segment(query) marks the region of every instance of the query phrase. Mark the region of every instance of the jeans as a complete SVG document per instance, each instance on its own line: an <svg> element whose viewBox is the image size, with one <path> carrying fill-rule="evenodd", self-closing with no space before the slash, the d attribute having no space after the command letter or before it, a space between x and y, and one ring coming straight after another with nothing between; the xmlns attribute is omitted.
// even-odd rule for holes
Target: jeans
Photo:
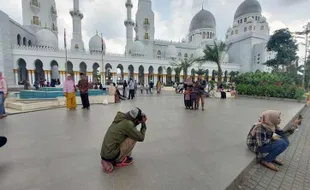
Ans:
<svg viewBox="0 0 310 190"><path fill-rule="evenodd" d="M2 92L0 92L0 116L4 115L5 113L6 115L5 108L4 101L5 103L4 93Z"/></svg>
<svg viewBox="0 0 310 190"><path fill-rule="evenodd" d="M275 160L278 155L279 155L286 150L289 144L289 142L286 136L281 136L281 138L280 140L276 140L267 145L260 147L259 150L260 153L268 153L268 155L267 156L263 158L263 160L270 163L271 162Z"/></svg>
<svg viewBox="0 0 310 190"><path fill-rule="evenodd" d="M84 108L89 108L90 106L89 102L89 98L88 93L81 93L80 95L83 107Z"/></svg>
<svg viewBox="0 0 310 190"><path fill-rule="evenodd" d="M129 99L133 99L135 95L135 90L134 89L130 89L129 92L128 100Z"/></svg>

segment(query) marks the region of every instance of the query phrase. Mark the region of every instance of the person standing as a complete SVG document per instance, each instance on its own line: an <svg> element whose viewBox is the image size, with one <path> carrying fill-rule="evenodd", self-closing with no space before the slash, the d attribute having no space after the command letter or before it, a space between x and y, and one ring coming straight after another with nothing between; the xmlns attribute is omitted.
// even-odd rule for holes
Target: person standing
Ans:
<svg viewBox="0 0 310 190"><path fill-rule="evenodd" d="M3 77L3 73L1 71L0 73L0 119L2 119L2 118L7 116L5 109L5 99L7 98L7 94L8 90L6 79Z"/></svg>
<svg viewBox="0 0 310 190"><path fill-rule="evenodd" d="M137 92L137 87L138 85L136 79L134 82L134 92L135 96Z"/></svg>
<svg viewBox="0 0 310 190"><path fill-rule="evenodd" d="M80 92L81 101L83 106L82 109L88 109L90 108L88 92L88 82L86 76L82 73L80 73L80 76L81 80L79 80L77 87L79 88Z"/></svg>
<svg viewBox="0 0 310 190"><path fill-rule="evenodd" d="M71 110L75 110L77 106L76 101L76 88L74 82L71 78L71 75L69 74L67 74L67 77L64 83L64 89L63 87L64 95L66 98L66 105L67 109Z"/></svg>
<svg viewBox="0 0 310 190"><path fill-rule="evenodd" d="M131 79L130 78L129 87L129 93L128 100L131 99L133 99L135 95L135 84L133 80Z"/></svg>
<svg viewBox="0 0 310 190"><path fill-rule="evenodd" d="M114 166L119 167L130 166L133 162L133 158L131 157L131 153L137 141L138 142L144 142L147 127L146 126L147 117L139 108L135 108L130 111L126 113L118 112L117 113L112 123L106 133L102 144L100 156L101 156L101 160L102 166L105 172L108 173L113 172ZM140 130L137 129L137 126L141 124Z"/></svg>
<svg viewBox="0 0 310 190"><path fill-rule="evenodd" d="M154 84L152 80L151 80L149 84L149 90L151 95L153 93L152 90L154 86Z"/></svg>
<svg viewBox="0 0 310 190"><path fill-rule="evenodd" d="M126 97L126 89L128 85L127 86L127 82L128 81L124 80L123 85L123 97Z"/></svg>
<svg viewBox="0 0 310 190"><path fill-rule="evenodd" d="M197 82L196 82L198 90L198 109L199 107L199 102L201 99L201 105L203 111L204 109L204 103L205 99L204 90L206 87L206 81L202 79L202 77L203 76L199 75L198 78Z"/></svg>

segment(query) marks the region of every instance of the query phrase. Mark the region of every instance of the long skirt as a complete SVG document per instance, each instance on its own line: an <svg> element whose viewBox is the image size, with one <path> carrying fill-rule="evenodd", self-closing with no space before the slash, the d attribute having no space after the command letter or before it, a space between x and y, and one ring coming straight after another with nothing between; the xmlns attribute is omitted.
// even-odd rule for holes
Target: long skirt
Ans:
<svg viewBox="0 0 310 190"><path fill-rule="evenodd" d="M66 99L66 107L69 109L76 109L77 105L76 102L76 93L74 92L70 92L72 93L65 93Z"/></svg>

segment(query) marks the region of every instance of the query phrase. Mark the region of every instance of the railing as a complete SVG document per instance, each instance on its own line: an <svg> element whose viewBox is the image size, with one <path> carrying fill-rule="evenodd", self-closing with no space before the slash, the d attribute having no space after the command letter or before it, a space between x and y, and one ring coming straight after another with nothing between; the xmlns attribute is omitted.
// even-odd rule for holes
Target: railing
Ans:
<svg viewBox="0 0 310 190"><path fill-rule="evenodd" d="M36 0L31 0L30 2L30 6L37 7L35 8L40 8L40 3Z"/></svg>

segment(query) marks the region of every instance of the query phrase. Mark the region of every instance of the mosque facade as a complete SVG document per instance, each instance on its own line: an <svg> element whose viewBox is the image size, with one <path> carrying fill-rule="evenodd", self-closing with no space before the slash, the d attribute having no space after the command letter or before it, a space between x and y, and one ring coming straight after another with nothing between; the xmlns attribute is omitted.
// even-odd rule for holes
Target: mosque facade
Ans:
<svg viewBox="0 0 310 190"><path fill-rule="evenodd" d="M67 50L60 49L58 43L58 30L57 21L58 17L55 0L22 0L23 24L16 22L5 13L0 10L0 69L7 79L9 86L22 85L26 79L32 84L36 81L43 79L50 81L56 76L60 77L60 82L64 82L66 70L72 75L75 81L79 80L79 74L83 73L87 75L90 81L95 81L100 77L103 83L110 81L119 82L131 78L142 83L160 80L167 84L173 81L183 81L183 72L176 73L170 63L185 58L197 58L203 56L203 50L206 45L212 45L217 42L216 19L210 11L202 9L192 18L187 36L180 42L167 41L155 39L155 26L151 0L139 0L135 20L132 19L132 11L133 5L131 0L126 0L125 5L127 13L127 17L124 22L126 30L126 45L124 54L117 54L106 52L106 45L101 37L97 34L92 37L89 42L89 50L85 50L82 35L82 21L84 16L79 7L79 0L73 0L73 9L69 12L72 18L73 29L72 33L71 48ZM264 71L270 71L263 63L275 56L273 52L267 52L265 47L269 37L270 28L267 21L262 15L262 8L257 0L246 0L237 8L232 26L227 29L226 42L230 47L228 52L223 56L222 67L224 80L229 80L230 73L235 71L246 72L259 70ZM203 65L206 70L205 76L208 80L216 77L217 65L211 62L207 62ZM194 77L193 71L198 66L194 66L188 70L187 75Z"/></svg>

